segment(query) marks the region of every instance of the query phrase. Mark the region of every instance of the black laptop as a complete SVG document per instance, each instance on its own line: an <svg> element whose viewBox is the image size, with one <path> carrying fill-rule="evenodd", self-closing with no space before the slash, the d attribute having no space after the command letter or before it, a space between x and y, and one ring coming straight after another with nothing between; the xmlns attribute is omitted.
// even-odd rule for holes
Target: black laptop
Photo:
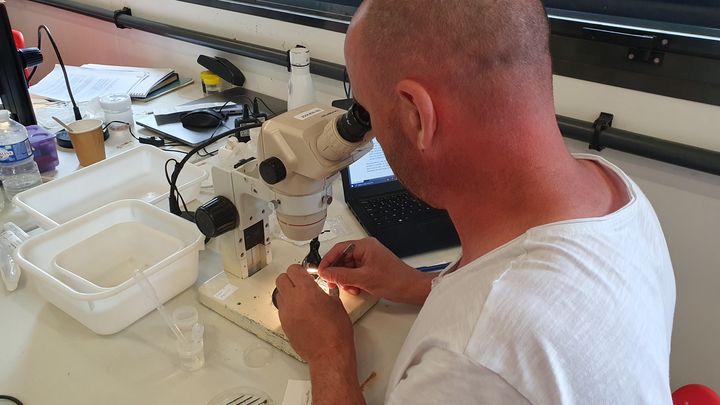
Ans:
<svg viewBox="0 0 720 405"><path fill-rule="evenodd" d="M374 148L367 154L341 172L345 199L347 204L367 233L376 238L398 256L403 257L459 245L458 235L446 211L432 208L409 193L395 177L379 144L373 138Z"/></svg>

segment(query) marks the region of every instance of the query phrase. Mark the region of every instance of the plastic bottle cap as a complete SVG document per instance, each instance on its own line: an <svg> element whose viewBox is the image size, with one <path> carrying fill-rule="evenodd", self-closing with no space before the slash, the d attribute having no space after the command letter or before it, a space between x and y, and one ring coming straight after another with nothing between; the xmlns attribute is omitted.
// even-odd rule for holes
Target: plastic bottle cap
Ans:
<svg viewBox="0 0 720 405"><path fill-rule="evenodd" d="M103 110L108 111L112 111L119 112L124 111L131 108L131 98L126 94L112 94L110 95L102 96L99 100L100 105Z"/></svg>
<svg viewBox="0 0 720 405"><path fill-rule="evenodd" d="M217 75L209 71L203 71L200 75L201 79L205 85L219 85L220 83L220 77Z"/></svg>
<svg viewBox="0 0 720 405"><path fill-rule="evenodd" d="M292 66L297 67L302 67L310 65L310 51L306 48L297 47L290 50L290 62Z"/></svg>
<svg viewBox="0 0 720 405"><path fill-rule="evenodd" d="M10 117L10 112L7 110L0 110L0 122L5 122L9 121Z"/></svg>

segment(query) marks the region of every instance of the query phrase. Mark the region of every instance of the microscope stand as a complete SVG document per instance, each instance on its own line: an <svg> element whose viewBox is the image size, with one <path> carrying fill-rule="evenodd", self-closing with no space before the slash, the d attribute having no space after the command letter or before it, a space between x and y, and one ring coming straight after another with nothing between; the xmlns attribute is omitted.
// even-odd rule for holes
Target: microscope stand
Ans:
<svg viewBox="0 0 720 405"><path fill-rule="evenodd" d="M275 280L277 276L286 270L287 266L273 262L260 271L247 279L240 279L224 271L209 280L199 288L199 298L201 303L277 348L297 359L303 361L291 347L280 325L277 310L271 302L272 293L275 287ZM341 289L340 298L353 323L360 319L366 312L374 306L378 299L364 293L358 296L349 295ZM308 306L307 311L314 310Z"/></svg>

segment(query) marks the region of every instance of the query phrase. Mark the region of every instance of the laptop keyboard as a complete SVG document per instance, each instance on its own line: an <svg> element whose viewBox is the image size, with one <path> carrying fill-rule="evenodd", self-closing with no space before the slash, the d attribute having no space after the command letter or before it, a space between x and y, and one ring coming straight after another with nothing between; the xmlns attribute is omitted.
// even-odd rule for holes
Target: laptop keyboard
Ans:
<svg viewBox="0 0 720 405"><path fill-rule="evenodd" d="M406 193L398 193L396 194L383 195L374 198L360 201L360 204L377 226L381 227L400 224L409 220L416 220L431 217L443 212L443 211L435 209Z"/></svg>

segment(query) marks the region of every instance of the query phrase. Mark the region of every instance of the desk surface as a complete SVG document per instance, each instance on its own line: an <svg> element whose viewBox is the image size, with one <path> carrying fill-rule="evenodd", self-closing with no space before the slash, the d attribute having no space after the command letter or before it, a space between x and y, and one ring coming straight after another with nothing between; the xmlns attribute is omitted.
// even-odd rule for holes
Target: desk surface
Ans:
<svg viewBox="0 0 720 405"><path fill-rule="evenodd" d="M14 395L27 404L71 403L76 404L204 404L218 393L237 386L247 386L266 391L276 404L282 404L287 379L309 379L308 366L269 346L274 353L272 361L262 368L250 368L243 363L243 351L253 345L266 345L262 341L199 303L196 287L222 270L222 258L209 248L200 254L200 274L196 284L166 303L169 311L181 305L193 305L198 309L200 318L205 325L205 367L190 373L179 369L174 338L155 310L119 333L108 336L99 336L46 301L35 291L32 281L23 275L18 289L11 293L0 287L0 395ZM396 356L418 312L418 307L381 301L355 325L355 337L359 367L358 374L361 381L374 371L378 376L366 387L365 396L369 404L382 404L388 377ZM329 218L341 217L348 234L323 244L323 252L342 239L360 238L365 235L342 201L342 188L339 183L334 188L336 203L330 206ZM133 106L136 114L142 114L159 105L179 104L200 97L196 89L191 88L175 92L152 103ZM417 266L446 261L457 256L458 248L409 258L408 263ZM278 239L273 245L275 262L293 262L300 249ZM61 164L51 178L66 175L79 168L73 151L59 150ZM25 228L33 227L32 220L17 209L7 207L0 215L2 222L12 220ZM129 137L125 139L110 139L106 144L107 155L111 156L136 145ZM200 200L211 197L211 187L201 194Z"/></svg>

